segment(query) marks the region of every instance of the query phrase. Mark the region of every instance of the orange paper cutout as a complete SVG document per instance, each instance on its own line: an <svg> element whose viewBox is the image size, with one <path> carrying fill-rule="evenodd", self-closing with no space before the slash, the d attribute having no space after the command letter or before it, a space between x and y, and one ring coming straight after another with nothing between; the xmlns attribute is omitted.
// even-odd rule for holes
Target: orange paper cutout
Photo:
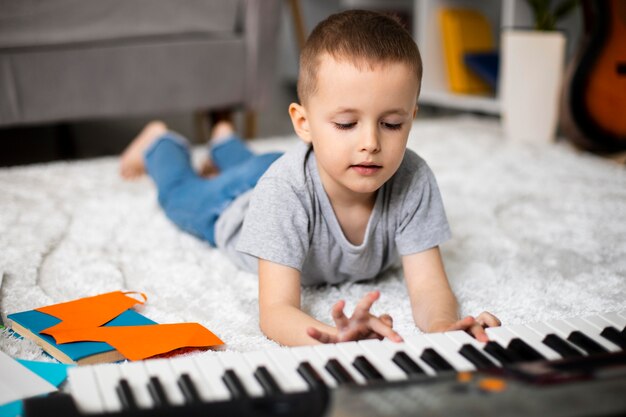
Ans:
<svg viewBox="0 0 626 417"><path fill-rule="evenodd" d="M75 329L92 328L96 328L103 325L116 317L125 311L137 304L143 304L148 298L142 293L134 293L143 296L143 302L127 295L135 292L125 292L117 291L108 293L35 309L37 311L48 314L63 321L41 332L53 336L57 342L56 333Z"/></svg>
<svg viewBox="0 0 626 417"><path fill-rule="evenodd" d="M58 343L64 343L80 341L99 341L108 343L121 353L125 357L130 360L139 360L173 351L178 348L189 347L210 347L224 344L221 340L209 330L197 323L179 323L175 324L164 324L133 326L115 326L78 329L56 332L55 338Z"/></svg>

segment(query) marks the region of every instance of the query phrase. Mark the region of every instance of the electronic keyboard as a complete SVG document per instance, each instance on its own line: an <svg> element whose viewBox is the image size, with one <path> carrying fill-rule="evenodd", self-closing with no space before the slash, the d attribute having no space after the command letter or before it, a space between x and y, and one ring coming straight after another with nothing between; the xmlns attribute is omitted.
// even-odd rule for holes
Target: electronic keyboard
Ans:
<svg viewBox="0 0 626 417"><path fill-rule="evenodd" d="M584 408L588 397L589 406L597 407L600 400L610 413L626 412L626 311L579 318L488 328L489 343L481 343L463 331L409 335L400 344L383 339L246 352L214 352L163 359L75 367L69 370L69 392L25 400L25 416L176 416L180 415L245 416L406 415L421 409L442 412L456 406L463 415L474 415L467 407L471 403L478 415L499 415L512 403L530 394L535 398L531 403L546 405L547 409L528 409L518 404L518 410L531 413L550 410L569 395L574 400L562 402L561 407L571 407L572 415Z"/></svg>

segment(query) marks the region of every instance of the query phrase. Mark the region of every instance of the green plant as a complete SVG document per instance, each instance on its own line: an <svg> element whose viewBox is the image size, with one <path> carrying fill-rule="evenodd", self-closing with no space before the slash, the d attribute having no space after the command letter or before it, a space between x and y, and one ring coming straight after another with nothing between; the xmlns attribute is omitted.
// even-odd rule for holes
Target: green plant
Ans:
<svg viewBox="0 0 626 417"><path fill-rule="evenodd" d="M565 17L577 7L579 0L565 0L560 2L556 7L552 8L553 0L527 0L533 11L535 22L535 30L550 31L556 30L556 25L557 21Z"/></svg>

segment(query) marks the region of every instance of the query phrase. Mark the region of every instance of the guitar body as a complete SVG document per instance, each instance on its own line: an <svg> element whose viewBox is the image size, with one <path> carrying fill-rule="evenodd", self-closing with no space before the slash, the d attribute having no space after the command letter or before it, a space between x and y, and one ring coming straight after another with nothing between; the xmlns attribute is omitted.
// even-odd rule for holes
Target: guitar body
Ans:
<svg viewBox="0 0 626 417"><path fill-rule="evenodd" d="M587 36L582 41L582 48L568 70L566 77L569 81L565 86L563 95L561 125L566 136L579 146L592 151L603 152L617 152L626 150L626 0L589 0L583 3Z"/></svg>

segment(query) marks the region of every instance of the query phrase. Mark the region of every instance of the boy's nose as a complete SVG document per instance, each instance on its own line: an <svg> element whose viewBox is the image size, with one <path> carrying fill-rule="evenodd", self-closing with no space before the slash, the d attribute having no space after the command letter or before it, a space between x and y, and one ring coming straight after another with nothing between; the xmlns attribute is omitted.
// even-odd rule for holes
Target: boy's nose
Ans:
<svg viewBox="0 0 626 417"><path fill-rule="evenodd" d="M361 150L366 151L372 153L378 152L380 149L380 143L378 135L377 129L370 129L362 134L361 138L361 142L360 144Z"/></svg>

